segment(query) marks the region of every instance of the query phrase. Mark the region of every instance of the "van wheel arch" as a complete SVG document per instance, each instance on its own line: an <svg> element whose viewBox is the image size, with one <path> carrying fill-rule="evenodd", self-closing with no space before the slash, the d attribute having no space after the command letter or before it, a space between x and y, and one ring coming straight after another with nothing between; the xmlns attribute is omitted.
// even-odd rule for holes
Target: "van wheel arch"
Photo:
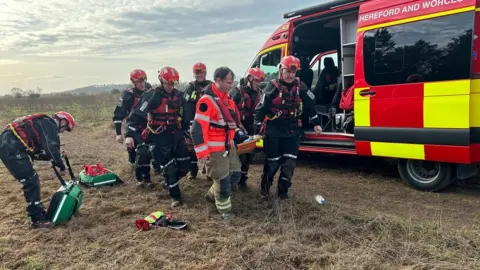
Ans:
<svg viewBox="0 0 480 270"><path fill-rule="evenodd" d="M423 191L440 191L454 182L456 178L455 168L454 164L439 162L421 160L405 159L398 159L398 171L402 180L414 188Z"/></svg>

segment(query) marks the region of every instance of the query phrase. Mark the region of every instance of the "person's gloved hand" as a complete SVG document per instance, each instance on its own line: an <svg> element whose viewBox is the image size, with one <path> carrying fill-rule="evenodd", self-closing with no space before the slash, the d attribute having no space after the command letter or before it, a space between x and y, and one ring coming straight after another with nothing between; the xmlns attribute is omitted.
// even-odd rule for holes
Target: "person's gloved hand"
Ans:
<svg viewBox="0 0 480 270"><path fill-rule="evenodd" d="M125 145L128 146L126 147L131 149L132 147L133 149L134 141L132 137L127 137L125 140Z"/></svg>
<svg viewBox="0 0 480 270"><path fill-rule="evenodd" d="M235 134L234 140L237 145L242 143L247 139L249 138L248 134L242 130L240 129L236 131Z"/></svg>
<svg viewBox="0 0 480 270"><path fill-rule="evenodd" d="M257 134L253 136L253 140L258 140L262 138L259 134Z"/></svg>
<svg viewBox="0 0 480 270"><path fill-rule="evenodd" d="M119 143L123 143L124 140L123 135L116 135L116 141Z"/></svg>

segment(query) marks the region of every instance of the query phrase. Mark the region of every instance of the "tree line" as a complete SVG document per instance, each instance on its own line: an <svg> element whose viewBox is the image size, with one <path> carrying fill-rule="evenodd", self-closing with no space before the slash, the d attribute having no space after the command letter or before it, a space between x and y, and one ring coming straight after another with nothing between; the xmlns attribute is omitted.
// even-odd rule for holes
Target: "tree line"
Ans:
<svg viewBox="0 0 480 270"><path fill-rule="evenodd" d="M45 94L43 89L37 86L36 89L30 89L26 90L18 87L15 87L11 89L9 94L5 95L5 97L16 98L38 98ZM48 94L49 95L69 95L67 96L76 95L83 95L102 94L106 93L113 94L120 94L125 89L120 89L116 87L110 90L100 91L93 93L84 93L80 92L76 93L72 93L71 91L67 91ZM182 81L177 86L177 90L184 91L188 84L188 82ZM233 88L237 86L238 82L235 81L232 87ZM158 84L152 84L153 89L160 85ZM133 87L133 85L129 85L128 87Z"/></svg>

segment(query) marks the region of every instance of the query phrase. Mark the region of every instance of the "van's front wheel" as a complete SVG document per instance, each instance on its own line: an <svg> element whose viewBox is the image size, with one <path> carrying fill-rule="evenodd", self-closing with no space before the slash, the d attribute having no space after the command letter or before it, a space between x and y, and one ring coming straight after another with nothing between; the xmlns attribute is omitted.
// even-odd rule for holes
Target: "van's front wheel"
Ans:
<svg viewBox="0 0 480 270"><path fill-rule="evenodd" d="M421 160L401 159L398 162L398 170L400 175L403 180L416 189L424 191L439 191L454 182L455 179L454 168L453 164Z"/></svg>

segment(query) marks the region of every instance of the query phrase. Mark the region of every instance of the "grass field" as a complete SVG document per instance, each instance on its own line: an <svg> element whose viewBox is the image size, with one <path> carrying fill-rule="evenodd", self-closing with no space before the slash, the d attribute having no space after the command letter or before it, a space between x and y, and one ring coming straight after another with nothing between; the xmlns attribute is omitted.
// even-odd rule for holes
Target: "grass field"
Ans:
<svg viewBox="0 0 480 270"><path fill-rule="evenodd" d="M480 188L476 179L458 184L441 193L427 193L416 191L400 182L394 165L381 159L323 155L303 155L296 170L290 200L265 202L258 198L258 188L262 165L260 159L251 168L248 193L234 193L233 205L237 218L227 223L220 219L213 205L204 201L203 196L210 184L203 175L197 180L180 180L185 205L177 209L170 209L169 195L160 189L150 191L138 190L127 162L125 147L116 143L111 118L118 96L112 95L93 96L52 97L36 99L18 99L0 100L1 126L17 117L30 113L66 110L72 113L78 122L75 132L60 135L76 172L80 172L83 165L100 162L120 175L127 185L115 187L84 188L85 198L80 213L69 222L50 231L30 229L21 186L0 164L0 268L11 269L480 269ZM173 217L188 222L190 230L182 231L159 229L136 234L135 221L157 210L173 213ZM48 163L35 162L35 167L40 175L44 205L48 206L49 199L60 185L53 177ZM313 198L320 193L326 200L326 205L319 205Z"/></svg>

